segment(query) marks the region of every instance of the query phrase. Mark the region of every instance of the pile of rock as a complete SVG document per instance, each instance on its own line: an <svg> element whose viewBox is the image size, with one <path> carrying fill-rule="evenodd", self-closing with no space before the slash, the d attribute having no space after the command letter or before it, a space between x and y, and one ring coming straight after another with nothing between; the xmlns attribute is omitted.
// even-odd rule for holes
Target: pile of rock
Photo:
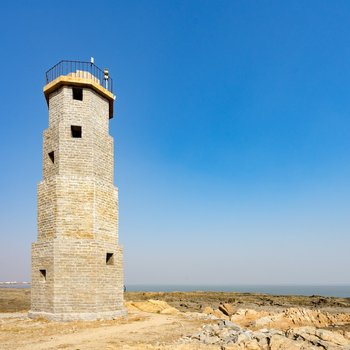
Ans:
<svg viewBox="0 0 350 350"><path fill-rule="evenodd" d="M180 343L192 343L211 345L218 345L221 349L232 350L236 349L259 350L269 350L288 349L292 350L303 349L315 349L318 347L329 350L350 350L350 333L347 338L342 334L312 327L306 327L291 329L285 332L280 330L272 329L261 329L258 331L253 331L245 329L230 321L226 320L220 320L215 323L204 325L199 332L181 338Z"/></svg>

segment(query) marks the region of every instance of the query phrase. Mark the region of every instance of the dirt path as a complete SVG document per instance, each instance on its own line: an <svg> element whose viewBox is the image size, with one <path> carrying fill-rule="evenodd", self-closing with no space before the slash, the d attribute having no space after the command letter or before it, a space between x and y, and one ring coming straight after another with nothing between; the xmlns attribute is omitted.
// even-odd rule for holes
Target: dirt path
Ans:
<svg viewBox="0 0 350 350"><path fill-rule="evenodd" d="M183 315L175 315L153 314L141 312L134 312L129 315L129 320L60 323L17 318L0 319L0 350L51 350L55 349L78 350L91 350L102 349L106 350L123 349L146 349L158 345L170 344L186 333L197 330L201 325L200 321L186 319Z"/></svg>

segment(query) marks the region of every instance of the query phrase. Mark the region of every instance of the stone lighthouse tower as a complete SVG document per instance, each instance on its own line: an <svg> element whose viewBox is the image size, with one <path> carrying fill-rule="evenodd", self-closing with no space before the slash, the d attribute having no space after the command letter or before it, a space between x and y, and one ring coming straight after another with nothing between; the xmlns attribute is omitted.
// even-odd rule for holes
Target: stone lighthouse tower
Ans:
<svg viewBox="0 0 350 350"><path fill-rule="evenodd" d="M114 183L114 172L113 139L109 134L109 121L113 116L114 99L112 81L107 70L102 71L95 64L91 62L61 61L47 72L44 93L48 104L49 114L49 125L43 134L43 179L38 186L38 233L37 242L32 244L32 281L30 317L43 317L56 321L79 320L110 319L127 314L123 302L123 253L118 241L118 193Z"/></svg>

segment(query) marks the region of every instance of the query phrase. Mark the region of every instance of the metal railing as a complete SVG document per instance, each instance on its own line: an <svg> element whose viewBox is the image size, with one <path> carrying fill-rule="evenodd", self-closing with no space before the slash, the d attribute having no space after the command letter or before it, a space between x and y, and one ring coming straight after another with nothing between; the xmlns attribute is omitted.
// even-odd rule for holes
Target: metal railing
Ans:
<svg viewBox="0 0 350 350"><path fill-rule="evenodd" d="M90 79L94 81L105 88L109 91L113 93L113 83L112 78L109 77L108 70L102 70L93 63L89 62L79 61L74 61L62 60L46 72L46 85L60 76L69 76Z"/></svg>

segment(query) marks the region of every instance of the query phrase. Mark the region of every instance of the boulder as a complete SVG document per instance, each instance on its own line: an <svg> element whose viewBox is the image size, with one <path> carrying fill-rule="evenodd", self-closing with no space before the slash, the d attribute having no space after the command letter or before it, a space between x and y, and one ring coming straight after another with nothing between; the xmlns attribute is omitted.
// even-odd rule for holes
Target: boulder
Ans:
<svg viewBox="0 0 350 350"><path fill-rule="evenodd" d="M348 345L350 348L350 341L344 337L344 336L337 332L333 332L328 330L322 329L316 329L315 333L316 335L317 336L324 341L332 343L336 345L341 345L343 346Z"/></svg>
<svg viewBox="0 0 350 350"><path fill-rule="evenodd" d="M242 332L238 334L236 342L239 343L245 343L251 340L252 338L250 333L246 332Z"/></svg>
<svg viewBox="0 0 350 350"><path fill-rule="evenodd" d="M281 316L279 315L275 315L277 316L265 316L256 320L251 325L259 329L262 328L270 327L273 324L281 320Z"/></svg>
<svg viewBox="0 0 350 350"><path fill-rule="evenodd" d="M224 314L227 316L230 316L234 314L235 312L235 310L233 306L231 305L233 304L225 303L224 304L220 304L218 309Z"/></svg>
<svg viewBox="0 0 350 350"><path fill-rule="evenodd" d="M260 311L258 312L252 309L238 309L230 318L230 320L241 325L246 327L251 325L254 321L260 318L267 316L270 314L266 311Z"/></svg>
<svg viewBox="0 0 350 350"><path fill-rule="evenodd" d="M301 327L299 328L291 329L286 332L286 336L291 339L296 340L302 340L306 341L310 344L328 349L338 348L342 350L345 346L348 350L350 347L350 341L343 336L342 334L323 329L318 329L314 327Z"/></svg>
<svg viewBox="0 0 350 350"><path fill-rule="evenodd" d="M224 326L234 330L237 331L241 330L241 327L234 323L228 320L226 320L222 321L222 322Z"/></svg>
<svg viewBox="0 0 350 350"><path fill-rule="evenodd" d="M296 350L305 349L305 347L301 347L304 345L299 342L295 341L294 341L281 335L273 335L272 336L269 341L269 349L272 350L286 350L284 349L292 350Z"/></svg>

